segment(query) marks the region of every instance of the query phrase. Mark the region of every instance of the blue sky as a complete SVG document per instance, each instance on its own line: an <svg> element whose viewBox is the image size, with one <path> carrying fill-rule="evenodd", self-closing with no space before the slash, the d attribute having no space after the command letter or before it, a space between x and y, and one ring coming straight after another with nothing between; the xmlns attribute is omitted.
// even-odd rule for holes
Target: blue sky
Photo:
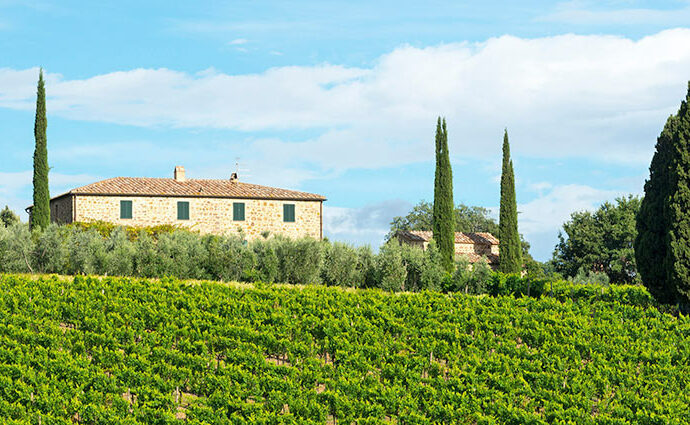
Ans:
<svg viewBox="0 0 690 425"><path fill-rule="evenodd" d="M328 197L325 213L326 233L333 239L378 246L393 216L404 214L416 201L432 199L435 116L447 116L456 201L493 208L498 206L501 140L504 127L509 131L515 166L521 229L539 260L550 258L560 224L572 213L628 193L641 193L657 134L685 94L690 73L690 1L454 2L341 2L197 1L97 2L0 0L0 202L20 211L30 203L35 84L39 66L46 70L49 120L48 135L52 195L103 178L115 176L170 176L175 165L185 165L189 177L226 178L240 157L242 180L320 193Z"/></svg>

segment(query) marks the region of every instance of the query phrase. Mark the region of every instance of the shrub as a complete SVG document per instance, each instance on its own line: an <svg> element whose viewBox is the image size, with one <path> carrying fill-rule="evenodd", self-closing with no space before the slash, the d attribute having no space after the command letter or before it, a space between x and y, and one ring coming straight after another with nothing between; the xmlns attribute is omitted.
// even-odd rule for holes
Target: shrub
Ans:
<svg viewBox="0 0 690 425"><path fill-rule="evenodd" d="M405 286L407 275L407 270L403 261L403 249L397 241L390 241L382 246L377 257L376 267L377 271L376 278L380 288L391 292L396 291L403 291L407 289Z"/></svg>
<svg viewBox="0 0 690 425"><path fill-rule="evenodd" d="M206 252L205 270L207 275L213 279L225 281L239 281L251 273L255 265L255 253L246 246L246 242L237 237L226 237L211 235L203 236L203 245Z"/></svg>
<svg viewBox="0 0 690 425"><path fill-rule="evenodd" d="M33 236L35 241L33 245L32 254L32 263L34 266L34 271L40 273L64 273L67 268L68 256L68 250L65 241L67 239L66 230L61 226L54 224L50 224L41 232L36 231Z"/></svg>
<svg viewBox="0 0 690 425"><path fill-rule="evenodd" d="M442 286L448 274L443 267L441 255L433 239L429 244L425 253L421 276L420 288L426 290L432 290L437 291L442 289Z"/></svg>
<svg viewBox="0 0 690 425"><path fill-rule="evenodd" d="M593 284L608 285L610 282L609 276L606 273L600 272L589 271L588 273L581 267L575 276L568 278L568 281L578 284Z"/></svg>
<svg viewBox="0 0 690 425"><path fill-rule="evenodd" d="M171 233L163 233L159 235L156 247L161 261L159 265L161 269L159 276L174 276L180 278L202 278L204 275L203 259L206 258L206 253L201 239L199 235L191 232L178 230Z"/></svg>
<svg viewBox="0 0 690 425"><path fill-rule="evenodd" d="M463 292L467 294L469 292L472 275L472 268L467 257L461 256L455 260L455 270L447 286L443 288L445 292Z"/></svg>
<svg viewBox="0 0 690 425"><path fill-rule="evenodd" d="M323 254L322 243L310 238L304 238L296 240L292 240L284 237L275 237L274 241L279 264L279 281L294 284L316 284L320 283L321 269L323 261Z"/></svg>
<svg viewBox="0 0 690 425"><path fill-rule="evenodd" d="M255 267L255 280L272 283L278 281L279 275L279 262L275 247L275 243L271 240L262 239L252 242L251 247L256 260Z"/></svg>
<svg viewBox="0 0 690 425"><path fill-rule="evenodd" d="M134 272L134 260L136 253L136 249L134 245L129 239L124 228L118 227L111 232L109 237L105 241L106 256L104 273L108 275L131 276Z"/></svg>
<svg viewBox="0 0 690 425"><path fill-rule="evenodd" d="M334 243L326 243L324 247L323 278L323 282L327 285L332 286L359 287L363 286L363 282L364 274L362 269L358 267L359 263L358 252L351 246L344 243L336 242Z"/></svg>
<svg viewBox="0 0 690 425"><path fill-rule="evenodd" d="M474 294L484 294L488 293L488 288L493 272L485 258L473 264L471 276L469 283L469 293Z"/></svg>
<svg viewBox="0 0 690 425"><path fill-rule="evenodd" d="M24 273L32 271L30 261L32 246L31 235L28 224L19 223L8 227L0 226L0 272L13 273Z"/></svg>
<svg viewBox="0 0 690 425"><path fill-rule="evenodd" d="M404 290L411 291L418 291L422 289L424 285L422 281L422 276L425 269L426 255L425 251L418 247L411 246L407 244L400 244L399 249L403 266L406 272L406 276L404 284Z"/></svg>
<svg viewBox="0 0 690 425"><path fill-rule="evenodd" d="M96 231L92 229L83 231L81 230L70 232L70 237L67 241L68 261L67 274L99 274L103 272L107 254L106 254L104 238Z"/></svg>
<svg viewBox="0 0 690 425"><path fill-rule="evenodd" d="M134 274L138 276L149 277L164 276L168 266L168 261L159 254L156 244L152 236L142 230L134 243L135 254L134 261Z"/></svg>
<svg viewBox="0 0 690 425"><path fill-rule="evenodd" d="M372 251L371 247L369 245L357 248L358 262L357 266L360 271L361 269L362 279L362 288L374 288L378 286L376 257Z"/></svg>

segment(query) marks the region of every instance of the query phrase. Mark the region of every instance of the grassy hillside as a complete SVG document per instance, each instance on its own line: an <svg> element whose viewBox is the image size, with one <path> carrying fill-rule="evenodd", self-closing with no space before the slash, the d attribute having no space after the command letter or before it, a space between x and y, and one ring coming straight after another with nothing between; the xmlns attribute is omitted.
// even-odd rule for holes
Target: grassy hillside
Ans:
<svg viewBox="0 0 690 425"><path fill-rule="evenodd" d="M376 290L345 290L321 287L254 287L162 280L32 277L0 274L0 420L10 424L142 424L187 423L403 424L454 423L481 424L616 423L682 424L690 419L690 319L663 314L650 306L638 288L571 288L577 301L567 298L568 288L556 288L557 297L527 298L450 295L429 292L389 294Z"/></svg>

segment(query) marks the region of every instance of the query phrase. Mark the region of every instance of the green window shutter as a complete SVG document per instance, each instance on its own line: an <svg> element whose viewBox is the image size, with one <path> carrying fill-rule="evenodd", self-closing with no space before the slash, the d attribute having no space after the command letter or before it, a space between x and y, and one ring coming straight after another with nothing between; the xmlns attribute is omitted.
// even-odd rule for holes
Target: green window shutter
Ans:
<svg viewBox="0 0 690 425"><path fill-rule="evenodd" d="M284 204L283 207L283 214L284 222L295 222L295 204Z"/></svg>
<svg viewBox="0 0 690 425"><path fill-rule="evenodd" d="M189 202L185 201L179 201L177 204L177 216L178 220L189 220Z"/></svg>
<svg viewBox="0 0 690 425"><path fill-rule="evenodd" d="M239 203L233 203L233 220L236 221L244 221L245 219L245 203L241 203L237 202Z"/></svg>
<svg viewBox="0 0 690 425"><path fill-rule="evenodd" d="M132 219L133 214L132 201L130 200L121 200L120 203L120 219Z"/></svg>

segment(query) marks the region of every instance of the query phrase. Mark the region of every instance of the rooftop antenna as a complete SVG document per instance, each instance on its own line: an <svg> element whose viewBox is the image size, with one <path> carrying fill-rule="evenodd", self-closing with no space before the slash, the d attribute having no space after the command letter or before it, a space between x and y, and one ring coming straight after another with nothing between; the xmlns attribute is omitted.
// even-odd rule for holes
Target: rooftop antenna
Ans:
<svg viewBox="0 0 690 425"><path fill-rule="evenodd" d="M235 172L231 174L231 181L239 179L239 175L241 171L243 175L243 179L245 177L250 177L252 176L248 173L249 169L240 167L240 157L235 157L236 161L235 166L236 166L236 170Z"/></svg>

